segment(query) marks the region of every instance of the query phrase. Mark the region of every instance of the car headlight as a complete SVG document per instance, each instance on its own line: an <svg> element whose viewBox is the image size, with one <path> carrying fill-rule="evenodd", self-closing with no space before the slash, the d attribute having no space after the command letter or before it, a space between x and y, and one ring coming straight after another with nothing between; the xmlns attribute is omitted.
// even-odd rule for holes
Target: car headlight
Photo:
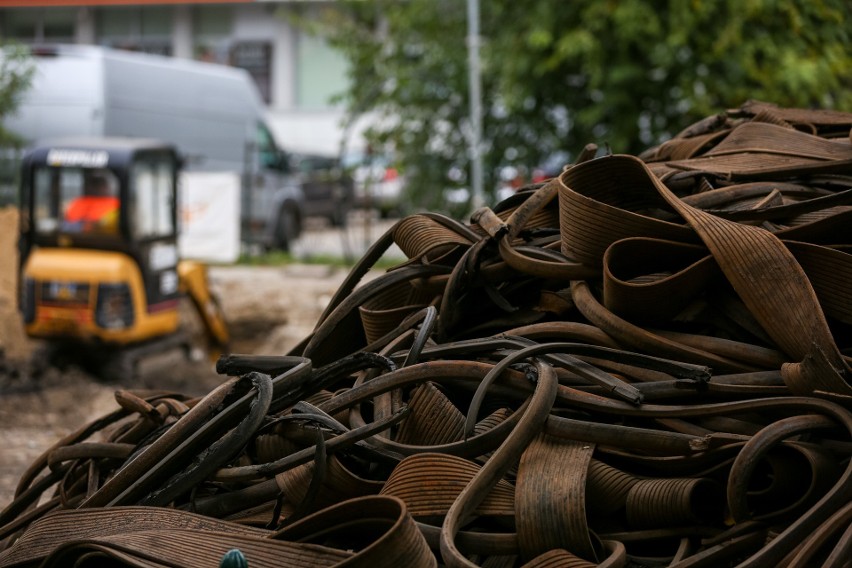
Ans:
<svg viewBox="0 0 852 568"><path fill-rule="evenodd" d="M132 298L128 284L121 283L119 284L99 284L95 316L95 323L101 327L109 329L118 329L130 327L134 321L134 314Z"/></svg>

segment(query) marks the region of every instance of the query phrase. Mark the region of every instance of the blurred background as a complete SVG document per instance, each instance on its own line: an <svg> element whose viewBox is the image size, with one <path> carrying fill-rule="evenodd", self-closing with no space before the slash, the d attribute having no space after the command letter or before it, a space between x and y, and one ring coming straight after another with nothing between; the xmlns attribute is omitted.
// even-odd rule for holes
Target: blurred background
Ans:
<svg viewBox="0 0 852 568"><path fill-rule="evenodd" d="M491 203L525 184L556 175L589 141L613 152L637 152L670 137L695 120L753 99L791 106L852 109L852 60L848 0L749 0L745 1L639 0L565 2L494 0L478 3L456 0L244 1L11 0L0 3L0 37L23 47L50 44L91 45L243 68L255 85L277 146L301 160L293 169L305 171L335 167L355 180L351 205L370 208L386 216L430 208L461 217L470 212L471 158L481 156L484 198ZM25 51L15 53L3 66L1 114L5 141L30 142L26 124L15 122L14 101L27 100L26 86L38 81L37 56L35 77L28 75ZM471 108L471 45L477 47L477 109Z"/></svg>

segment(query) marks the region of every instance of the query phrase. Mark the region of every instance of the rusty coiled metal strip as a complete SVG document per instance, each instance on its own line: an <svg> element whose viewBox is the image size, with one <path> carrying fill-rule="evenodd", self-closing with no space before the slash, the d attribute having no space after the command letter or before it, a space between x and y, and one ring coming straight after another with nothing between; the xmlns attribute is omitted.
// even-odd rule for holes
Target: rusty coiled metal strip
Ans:
<svg viewBox="0 0 852 568"><path fill-rule="evenodd" d="M416 333L414 339L402 364L402 368L415 364L419 361L423 350L430 339L437 325L437 309L433 306L428 306L424 311L423 321Z"/></svg>
<svg viewBox="0 0 852 568"><path fill-rule="evenodd" d="M441 519L464 488L480 470L481 466L462 458L443 454L423 453L405 458L393 469L380 493L384 495L392 495L404 501L411 515L418 520ZM515 513L514 505L515 495L515 488L504 480L499 480L475 510L477 516L512 517Z"/></svg>
<svg viewBox="0 0 852 568"><path fill-rule="evenodd" d="M469 384L476 383L492 369L494 365L468 361L456 361L451 363L426 362L401 369L375 378L332 399L322 406L323 410L330 413L355 405L370 399L378 394L411 384L417 384L429 380L436 381L462 381ZM406 455L425 452L442 452L462 457L473 458L487 453L495 449L512 432L523 413L524 407L522 404L513 414L493 428L466 440L433 446L412 446L377 437L373 440L376 445ZM528 387L515 392L516 398L524 399L530 391ZM506 375L518 377L517 371L508 371L502 380L507 380ZM358 426L358 422L353 422L353 426Z"/></svg>
<svg viewBox="0 0 852 568"><path fill-rule="evenodd" d="M320 492L313 501L311 510L315 511L351 498L379 494L385 482L365 478L357 474L350 469L336 456L331 456L328 460L328 464ZM311 464L305 464L281 473L275 476L276 481L284 496L292 503L298 503L303 501L308 492L308 487L315 474L315 466Z"/></svg>
<svg viewBox="0 0 852 568"><path fill-rule="evenodd" d="M625 506L627 497L631 487L637 482L638 478L598 460L591 458L588 469L585 500L587 504L588 513L591 518L606 518L610 515L620 510Z"/></svg>
<svg viewBox="0 0 852 568"><path fill-rule="evenodd" d="M384 235L351 272L309 337L293 351L311 358L236 356L222 361L222 370L235 375L257 372L271 376L272 396L266 412L248 415L248 378L210 400L185 400L165 392L152 397L120 392L121 412L82 430L47 453L22 478L18 497L0 516L5 547L37 527L45 515L133 485L140 457L160 472L131 498L139 499L192 462L223 464L217 471L186 480L172 506L258 526L299 526L299 516L326 504L354 519L357 508L323 487L341 464L372 486L401 490L406 499L430 514L417 527L435 563L438 553L452 565L517 566L521 545L553 531L556 521L531 522L527 514L512 534L518 511L507 505L495 516L481 516L491 487L530 489L531 469L516 471L518 456L542 449L529 441L548 435L555 446L590 446L589 466L571 478L588 506L572 516L594 545L602 567L647 564L686 566L842 565L851 545L847 504L852 495L852 398L837 386L852 364L849 224L852 219L852 148L847 141L852 114L810 112L751 103L689 126L672 141L641 155L648 163L620 155L593 160L596 148L587 150L555 180L530 186L467 225L429 212L406 220ZM75 545L44 546L49 563L106 558L135 565L164 532L130 530ZM466 464L452 492L417 493L430 485L428 466L403 475L407 466L432 459ZM168 560L177 565L212 564L214 529L196 538L178 528L166 551L208 545L198 558ZM311 548L333 564L366 544L346 542L329 508L313 517L334 535L334 548ZM410 254L408 261L356 289L368 269L395 239ZM735 489L713 502L737 512L729 528L717 510L705 515L694 492L719 493L719 486ZM402 308L398 318L375 333L364 331L359 312ZM203 452L242 421L246 423L229 450L209 461ZM103 439L112 449L93 452L91 436L120 420ZM255 554L269 534L247 536L245 548ZM465 407L472 437L458 438L458 422ZM796 306L797 291L775 290L808 282L812 288ZM562 552L542 550L541 562L569 562ZM558 453L541 452L538 463L558 462ZM165 559L159 551L143 560L153 567ZM529 503L547 503L547 495L532 493ZM556 391L548 404L542 388ZM190 430L206 431L192 442ZM572 480L553 478L554 488ZM395 427L408 411L416 415ZM660 489L674 483L682 492ZM282 480L290 498L280 497Z"/></svg>
<svg viewBox="0 0 852 568"><path fill-rule="evenodd" d="M202 426L192 434L168 456L160 463L171 463L172 456L180 455L184 447L193 445L217 434L221 436L206 449L199 452L189 467L174 475L155 489L148 491L148 495L137 502L142 505L164 506L205 479L217 469L234 457L248 441L263 422L266 414L270 407L273 395L272 379L267 375L251 372L247 377L251 382L255 395L248 393L233 404L232 409L241 406L248 400L248 408L244 409L245 414L237 425L222 437L221 432L229 429L211 421ZM226 409L217 416L215 422L225 422L230 413ZM119 495L113 503L122 503L123 495ZM138 490L138 481L128 491Z"/></svg>
<svg viewBox="0 0 852 568"><path fill-rule="evenodd" d="M457 325L462 319L463 296L467 291L472 281L478 278L481 256L490 244L487 239L481 239L467 249L451 271L442 295L439 311L442 315L438 323L438 334L439 338L445 338L453 334Z"/></svg>
<svg viewBox="0 0 852 568"><path fill-rule="evenodd" d="M59 440L34 461L22 475L16 488L15 494L16 498L22 495L31 485L38 475L47 465L49 455L53 450L79 442L106 428L131 414L128 410L121 408L83 426L77 430ZM146 401L150 404L165 396L160 392L147 397ZM12 512L15 508L10 506L7 510L0 514L0 523L5 523L7 514Z"/></svg>
<svg viewBox="0 0 852 568"><path fill-rule="evenodd" d="M760 460L760 456L783 439L797 434L814 430L828 429L836 427L836 422L824 416L818 415L801 415L780 420L756 433L745 445L733 463L727 484L727 500L731 515L736 521L741 522L752 517L752 511L747 502L748 479L753 473Z"/></svg>
<svg viewBox="0 0 852 568"><path fill-rule="evenodd" d="M722 521L724 509L723 490L717 483L705 478L661 478L659 479L642 479L633 484L626 497L626 514L628 523L632 528L665 527L683 525L718 524Z"/></svg>
<svg viewBox="0 0 852 568"><path fill-rule="evenodd" d="M261 530L225 522L205 516L186 513L164 508L138 507L120 507L87 510L67 511L59 511L35 522L30 529L10 548L0 553L0 562L4 565L17 565L32 562L37 559L44 558L59 544L65 541L90 539L121 533L131 527L136 531L173 530L181 528L202 531L228 532L234 534L257 536L264 536L269 532Z"/></svg>
<svg viewBox="0 0 852 568"><path fill-rule="evenodd" d="M592 345L597 345L616 349L620 347L613 339L597 327L585 323L565 321L565 322L555 321L557 322L543 322L510 329L506 331L506 335L522 337L534 340L569 341L581 342Z"/></svg>
<svg viewBox="0 0 852 568"><path fill-rule="evenodd" d="M456 542L460 548L471 554L475 554L487 556L495 555L504 556L516 556L518 552L517 536L515 533L476 531L461 530L456 535ZM433 552L439 554L440 549L441 527L417 521L417 525Z"/></svg>
<svg viewBox="0 0 852 568"><path fill-rule="evenodd" d="M622 568L627 565L628 558L626 549L623 543L615 541L603 541L602 544L604 551L607 556L600 563L591 563L579 558L567 551L559 549L552 550L541 555L523 565L523 568L559 567L578 568L590 566L595 566L599 568Z"/></svg>
<svg viewBox="0 0 852 568"><path fill-rule="evenodd" d="M659 336L691 347L708 351L729 359L740 361L745 364L764 369L779 369L782 364L789 360L781 351L752 343L746 343L727 338L690 334L670 330L653 328L652 332Z"/></svg>
<svg viewBox="0 0 852 568"><path fill-rule="evenodd" d="M827 247L791 241L784 241L787 247L795 257L807 274L812 284L820 305L826 315L847 324L852 324L852 291L848 285L852 278L852 253Z"/></svg>
<svg viewBox="0 0 852 568"><path fill-rule="evenodd" d="M614 243L607 250L603 258L604 305L608 309L632 321L669 321L697 298L712 281L720 278L720 271L716 263L703 246L644 238L627 238Z"/></svg>
<svg viewBox="0 0 852 568"><path fill-rule="evenodd" d="M824 493L826 489L836 483L841 473L841 468L835 462L830 452L811 445L787 441L764 452L759 457L761 464L760 468L766 470L765 477L753 476L748 479L749 489L747 496L748 505L753 508L750 518L767 523L800 515L816 502ZM739 505L732 503L729 507ZM735 470L731 469L729 475Z"/></svg>
<svg viewBox="0 0 852 568"><path fill-rule="evenodd" d="M809 538L795 552L791 557L786 558L784 564L792 568L803 568L814 562L812 558L827 542L830 538L838 533L842 533L835 546L828 555L823 564L823 568L840 568L849 562L850 555L852 555L852 501L840 509L831 517Z"/></svg>
<svg viewBox="0 0 852 568"><path fill-rule="evenodd" d="M599 565L595 562L591 562L579 557L564 549L551 549L539 555L522 565L522 568L594 568Z"/></svg>
<svg viewBox="0 0 852 568"><path fill-rule="evenodd" d="M464 417L448 398L438 390L433 383L428 382L419 386L412 392L409 402L410 413L400 426L395 440L402 444L430 446L451 443L462 439L464 432Z"/></svg>
<svg viewBox="0 0 852 568"><path fill-rule="evenodd" d="M601 181L611 179L599 172L587 173L589 166L597 170L599 160L593 160L573 167L565 171L559 179L563 186L560 190L560 231L562 238L562 252L568 256L590 266L600 266L606 249L615 242L632 237L645 237L679 242L698 243L697 239L691 229L685 225L657 219L638 213L648 208L665 206L661 199L651 196L645 196L635 202L629 201L635 192L626 192L619 186ZM575 190L578 185L584 188L583 194Z"/></svg>
<svg viewBox="0 0 852 568"><path fill-rule="evenodd" d="M311 358L315 364L326 364L357 351L366 344L360 326L360 319L357 309L368 299L403 282L449 272L447 268L439 265L419 265L404 268L388 273L387 278L374 280L366 284L341 301L337 306L317 327L302 351L303 356Z"/></svg>
<svg viewBox="0 0 852 568"><path fill-rule="evenodd" d="M432 298L433 294L422 287L415 286L409 281L403 281L381 294L368 299L359 307L359 311L368 344L374 342L396 327L408 316L426 307Z"/></svg>
<svg viewBox="0 0 852 568"><path fill-rule="evenodd" d="M55 470L59 463L71 460L86 459L99 459L103 458L122 459L127 458L133 450L135 446L130 444L112 443L79 443L72 446L67 446L51 451L48 457L48 466L51 470Z"/></svg>
<svg viewBox="0 0 852 568"><path fill-rule="evenodd" d="M585 492L588 465L594 449L593 445L556 438L541 434L529 444L521 458L518 474L516 497L517 527L520 548L523 557L531 559L553 549L563 548L586 560L598 562L600 554L594 545L587 522Z"/></svg>
<svg viewBox="0 0 852 568"><path fill-rule="evenodd" d="M689 159L705 151L727 135L729 131L726 129L689 137L676 137L661 144L656 150L653 156L654 160L661 161Z"/></svg>
<svg viewBox="0 0 852 568"><path fill-rule="evenodd" d="M636 450L647 451L665 455L684 455L707 450L711 444L711 436L697 436L675 432L587 421L551 416L545 426L545 432L557 438L579 441L587 443L629 447Z"/></svg>
<svg viewBox="0 0 852 568"><path fill-rule="evenodd" d="M683 202L691 206L699 208L709 212L724 211L731 208L736 203L745 200L762 199L776 190L786 197L797 201L817 199L824 197L830 197L835 194L830 191L798 183L772 181L774 182L754 182L734 184L716 188L710 187L706 190L680 197Z"/></svg>
<svg viewBox="0 0 852 568"><path fill-rule="evenodd" d="M852 117L850 113L827 109L795 108L780 107L774 104L756 100L748 100L741 107L728 114L753 116L765 109L769 110L781 118L793 124L810 124L820 133L826 133L838 129L844 132L852 126Z"/></svg>
<svg viewBox="0 0 852 568"><path fill-rule="evenodd" d="M559 186L557 180L552 180L535 192L512 212L503 225L491 210L485 208L473 214L472 221L481 225L492 238L497 240L501 257L511 267L525 274L546 278L553 278L565 280L580 279L597 276L598 270L594 267L584 266L552 251L539 247L520 247L512 244L523 229L532 226L539 221L534 217L558 196Z"/></svg>
<svg viewBox="0 0 852 568"><path fill-rule="evenodd" d="M852 389L844 376L852 376L852 371L839 355L813 289L799 264L778 239L760 228L737 224L714 217L683 204L664 186L650 176L642 163L626 156L616 167L623 168L623 173L639 179L647 179L653 186L700 234L727 277L756 318L784 351L803 363L784 366L788 385L796 392L810 392L820 390L852 394ZM783 280L771 282L756 275L771 274ZM799 330L803 327L808 330L806 341Z"/></svg>
<svg viewBox="0 0 852 568"><path fill-rule="evenodd" d="M783 155L799 158L813 158L838 161L852 158L852 149L844 142L840 142L766 122L750 121L741 124L735 128L719 143L712 149L706 152L705 156L717 156L729 154L738 154L761 153Z"/></svg>
<svg viewBox="0 0 852 568"><path fill-rule="evenodd" d="M745 154L727 154L719 156L711 156L667 163L672 167L695 170L705 173L709 172L725 178L740 180L766 179L773 176L791 176L796 174L819 175L841 174L846 172L852 164L852 159L837 161L808 157L788 156L770 153L764 153L758 161L752 156Z"/></svg>
<svg viewBox="0 0 852 568"><path fill-rule="evenodd" d="M295 523L274 534L272 538L301 543L311 543L315 541L336 543L340 549L355 548L355 554L349 559L335 566L350 568L393 568L404 565L419 568L433 568L437 563L424 538L420 533L402 501L391 496L370 496L353 499L325 509Z"/></svg>
<svg viewBox="0 0 852 568"><path fill-rule="evenodd" d="M294 453L273 462L243 466L224 468L215 473L214 479L227 482L232 481L249 480L257 477L274 475L306 463L312 459L314 454L314 448L312 447ZM349 431L332 438L326 445L326 451L331 451L341 447L345 447L358 441L372 436L387 427L403 419L407 411L406 406L394 414L386 418Z"/></svg>
<svg viewBox="0 0 852 568"><path fill-rule="evenodd" d="M464 489L449 510L442 526L441 537L441 556L449 567L474 565L464 557L455 544L455 536L463 524L481 503L490 490L508 470L516 459L520 458L524 449L533 438L550 411L555 400L557 383L555 373L549 365L536 363L538 378L536 387L525 411L518 424L485 465ZM525 355L522 350L517 356L521 360Z"/></svg>
<svg viewBox="0 0 852 568"><path fill-rule="evenodd" d="M550 278L568 281L598 277L599 269L578 263L567 257L558 253L541 249L519 247L510 245L505 237L499 240L499 248L502 258L508 265L522 273L541 278Z"/></svg>
<svg viewBox="0 0 852 568"><path fill-rule="evenodd" d="M448 227L425 215L412 215L399 222L393 230L394 241L409 259L421 259L426 256L430 262L434 262L455 249L469 246L475 241L466 236L452 230Z"/></svg>
<svg viewBox="0 0 852 568"><path fill-rule="evenodd" d="M230 380L212 392L200 403L196 405L174 425L133 461L133 467L125 467L119 471L97 492L84 502L83 507L97 507L104 506L131 485L138 477L160 462L165 455L180 444L184 435L194 430L210 417L215 410L231 392L238 380Z"/></svg>
<svg viewBox="0 0 852 568"><path fill-rule="evenodd" d="M228 533L204 532L174 529L169 531L158 530L146 531L133 531L81 541L75 541L55 549L42 565L54 568L85 565L94 559L98 562L111 561L122 565L169 568L174 565L174 558L181 557L181 565L190 568L205 568L216 565L229 550L238 548L251 563L251 567L266 568L298 564L320 567L340 565L352 558L352 554L347 551L324 547L302 545L245 535L236 536Z"/></svg>
<svg viewBox="0 0 852 568"><path fill-rule="evenodd" d="M575 304L582 314L621 344L642 352L651 352L675 359L709 366L715 369L730 371L745 371L754 370L753 368L733 360L666 339L641 328L607 310L594 296L585 282L577 281L571 284L572 295Z"/></svg>

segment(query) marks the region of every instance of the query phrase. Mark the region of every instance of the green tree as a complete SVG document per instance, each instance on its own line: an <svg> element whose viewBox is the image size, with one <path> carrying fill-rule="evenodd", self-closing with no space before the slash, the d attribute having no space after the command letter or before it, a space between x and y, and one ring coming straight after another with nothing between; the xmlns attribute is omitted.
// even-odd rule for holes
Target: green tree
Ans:
<svg viewBox="0 0 852 568"><path fill-rule="evenodd" d="M499 168L504 165L532 166L557 150L575 154L589 141L619 152L636 153L671 136L695 120L755 98L781 105L852 110L852 40L845 16L852 6L849 0L578 0L569 2L490 0L481 1L485 165L486 189L495 187ZM351 87L341 97L352 115L371 112L383 118L368 134L375 148L394 148L407 177L409 197L415 206L437 207L443 187L468 184L466 178L449 179L448 172L468 172L468 103L465 1L457 0L346 0L324 14L320 30L350 61Z"/></svg>
<svg viewBox="0 0 852 568"><path fill-rule="evenodd" d="M29 86L34 71L34 67L27 48L18 44L0 45L0 147L17 146L20 142L20 138L5 128L5 118L16 110L20 97Z"/></svg>
<svg viewBox="0 0 852 568"><path fill-rule="evenodd" d="M4 206L15 202L17 193L18 170L21 144L22 140L17 135L6 128L5 118L14 112L18 105L19 98L29 85L34 71L33 63L26 48L17 44L0 45L0 206Z"/></svg>

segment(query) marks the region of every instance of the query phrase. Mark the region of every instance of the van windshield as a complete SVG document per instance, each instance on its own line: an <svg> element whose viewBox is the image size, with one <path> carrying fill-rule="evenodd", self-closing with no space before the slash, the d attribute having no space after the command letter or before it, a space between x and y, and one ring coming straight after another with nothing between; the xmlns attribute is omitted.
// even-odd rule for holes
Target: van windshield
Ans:
<svg viewBox="0 0 852 568"><path fill-rule="evenodd" d="M43 233L65 232L70 233L117 233L118 229L119 202L118 179L112 171L102 168L58 167L41 166L35 169L33 183L33 217L36 232Z"/></svg>

